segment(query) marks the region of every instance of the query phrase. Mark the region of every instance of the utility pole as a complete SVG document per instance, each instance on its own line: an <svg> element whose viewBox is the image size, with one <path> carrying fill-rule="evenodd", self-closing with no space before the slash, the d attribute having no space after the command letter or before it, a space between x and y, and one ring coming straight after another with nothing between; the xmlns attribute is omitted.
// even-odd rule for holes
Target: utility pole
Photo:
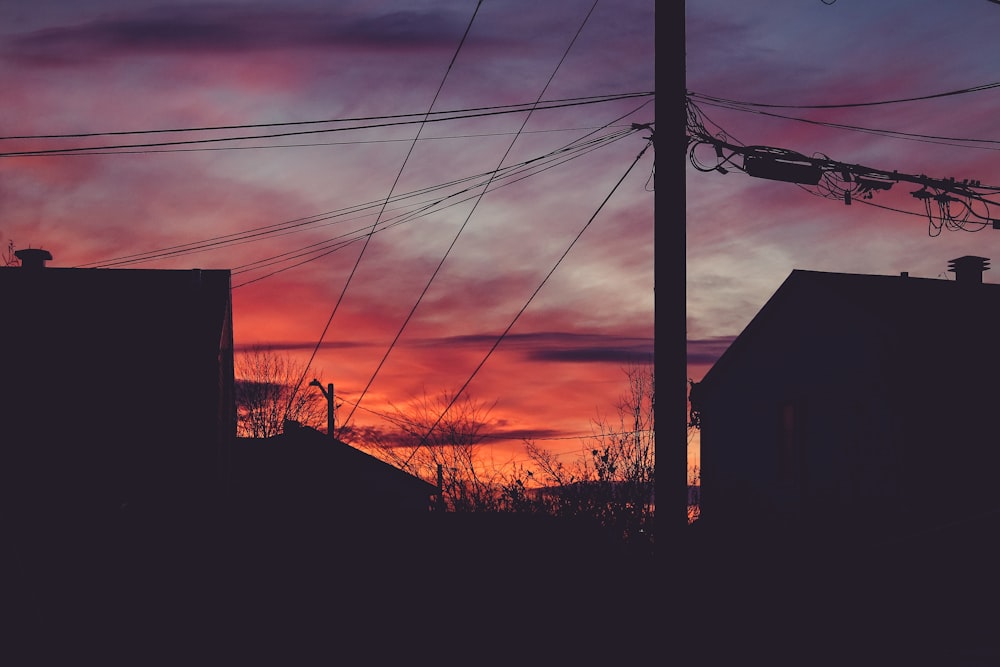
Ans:
<svg viewBox="0 0 1000 667"><path fill-rule="evenodd" d="M657 315L654 342L655 353L654 362L663 395L654 408L659 424L665 425L656 459L655 483L660 509L656 520L658 534L676 546L687 525L688 482L687 439L686 262L686 194L685 190L687 149L685 1L657 2L655 86L657 90L656 125L654 148L663 176L654 185L654 219L656 244L654 275L654 307Z"/></svg>
<svg viewBox="0 0 1000 667"><path fill-rule="evenodd" d="M313 379L308 386L316 386L321 392L327 400L327 424L328 434L331 438L335 437L335 420L334 387L333 383L329 383L325 389L317 379Z"/></svg>
<svg viewBox="0 0 1000 667"><path fill-rule="evenodd" d="M440 512L444 512L443 485L444 485L443 472L443 465L439 462L437 465L437 481L438 491L436 503L436 509Z"/></svg>

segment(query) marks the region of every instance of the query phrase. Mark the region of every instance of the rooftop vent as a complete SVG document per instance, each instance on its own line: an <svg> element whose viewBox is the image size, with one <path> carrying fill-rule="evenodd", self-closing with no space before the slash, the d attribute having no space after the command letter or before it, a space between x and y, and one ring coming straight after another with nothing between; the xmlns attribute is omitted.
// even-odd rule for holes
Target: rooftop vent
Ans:
<svg viewBox="0 0 1000 667"><path fill-rule="evenodd" d="M21 263L21 267L27 269L40 269L45 267L45 261L52 260L52 255L48 250L27 248L29 249L24 249L16 250L14 254Z"/></svg>
<svg viewBox="0 0 1000 667"><path fill-rule="evenodd" d="M964 256L949 261L949 266L948 271L956 273L956 282L961 283L983 283L983 272L989 269L989 259L984 257L972 256Z"/></svg>

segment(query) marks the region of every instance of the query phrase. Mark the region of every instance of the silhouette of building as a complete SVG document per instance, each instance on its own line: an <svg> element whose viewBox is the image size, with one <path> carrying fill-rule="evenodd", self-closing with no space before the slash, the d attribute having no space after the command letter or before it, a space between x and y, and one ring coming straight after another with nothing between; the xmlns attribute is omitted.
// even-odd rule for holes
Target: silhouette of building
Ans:
<svg viewBox="0 0 1000 667"><path fill-rule="evenodd" d="M244 512L254 519L269 515L281 521L298 518L319 519L332 529L340 522L375 522L381 518L425 514L431 510L439 488L394 466L312 428L288 420L281 434L266 438L239 438L232 450L229 495L238 512Z"/></svg>
<svg viewBox="0 0 1000 667"><path fill-rule="evenodd" d="M220 488L222 457L235 435L235 420L230 272L226 270L160 270L53 268L45 265L53 256L43 249L18 250L21 265L0 267L0 289L4 318L0 333L3 379L0 407L0 502L6 547L2 556L4 573L16 572L25 618L36 614L55 629L108 627L107 609L128 610L122 598L143 587L133 577L141 569L164 572L181 564L167 555L204 527ZM86 626L84 618L102 619Z"/></svg>
<svg viewBox="0 0 1000 667"><path fill-rule="evenodd" d="M25 497L37 494L32 506L70 504L88 512L117 515L125 505L137 509L167 503L174 507L218 487L220 455L235 435L230 271L47 268L51 255L43 249L17 250L21 267L0 267L0 291L7 322L0 330L5 386L0 412L5 433L6 487Z"/></svg>
<svg viewBox="0 0 1000 667"><path fill-rule="evenodd" d="M994 482L1000 463L1000 383L1000 347L992 340L1000 328L1000 286L982 282L990 260L969 255L950 262L955 280L794 270L691 392L692 409L701 423L701 520L709 525L813 530L830 535L903 531L936 526L1000 507L1000 485Z"/></svg>

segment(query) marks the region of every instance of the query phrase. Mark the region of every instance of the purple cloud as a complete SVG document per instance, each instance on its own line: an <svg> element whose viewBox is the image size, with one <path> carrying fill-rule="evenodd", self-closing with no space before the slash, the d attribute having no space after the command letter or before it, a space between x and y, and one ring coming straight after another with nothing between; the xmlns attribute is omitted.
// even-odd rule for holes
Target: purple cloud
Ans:
<svg viewBox="0 0 1000 667"><path fill-rule="evenodd" d="M654 342L653 338L592 334L582 334L563 332L541 332L524 334L508 334L497 349L517 349L525 360L576 363L617 363L621 364L640 363L652 363ZM498 335L474 334L419 341L420 345L434 347L481 347L485 350L496 341Z"/></svg>
<svg viewBox="0 0 1000 667"><path fill-rule="evenodd" d="M464 28L465 19L448 10L404 11L355 18L339 12L311 9L246 5L235 7L228 5L169 5L102 17L79 25L41 30L24 34L11 40L6 56L17 61L48 65L72 65L99 58L139 54L243 53L263 50L348 47L374 50L453 47Z"/></svg>
<svg viewBox="0 0 1000 667"><path fill-rule="evenodd" d="M734 336L721 336L711 338L691 340L687 340L687 357L689 365L713 365L731 344L735 338Z"/></svg>

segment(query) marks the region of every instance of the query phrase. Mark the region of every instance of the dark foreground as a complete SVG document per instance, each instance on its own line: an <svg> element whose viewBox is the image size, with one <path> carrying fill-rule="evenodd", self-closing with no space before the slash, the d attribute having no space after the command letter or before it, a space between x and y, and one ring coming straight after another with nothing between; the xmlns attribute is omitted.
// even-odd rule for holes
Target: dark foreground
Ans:
<svg viewBox="0 0 1000 667"><path fill-rule="evenodd" d="M685 646L684 664L713 665L933 665L965 667L1000 664L1000 532L992 520L903 536L889 541L875 536L855 542L816 538L792 538L748 532L713 533L711 529L693 530L684 555L675 566L689 573L677 591L687 600L684 624L676 636Z"/></svg>
<svg viewBox="0 0 1000 667"><path fill-rule="evenodd" d="M503 517L438 516L361 525L287 517L224 518L196 523L164 520L101 531L71 531L15 526L19 539L5 545L2 605L2 664L197 665L425 664L650 664L651 642L662 625L649 608L656 576L651 555L624 550L592 534L550 522L514 522Z"/></svg>

